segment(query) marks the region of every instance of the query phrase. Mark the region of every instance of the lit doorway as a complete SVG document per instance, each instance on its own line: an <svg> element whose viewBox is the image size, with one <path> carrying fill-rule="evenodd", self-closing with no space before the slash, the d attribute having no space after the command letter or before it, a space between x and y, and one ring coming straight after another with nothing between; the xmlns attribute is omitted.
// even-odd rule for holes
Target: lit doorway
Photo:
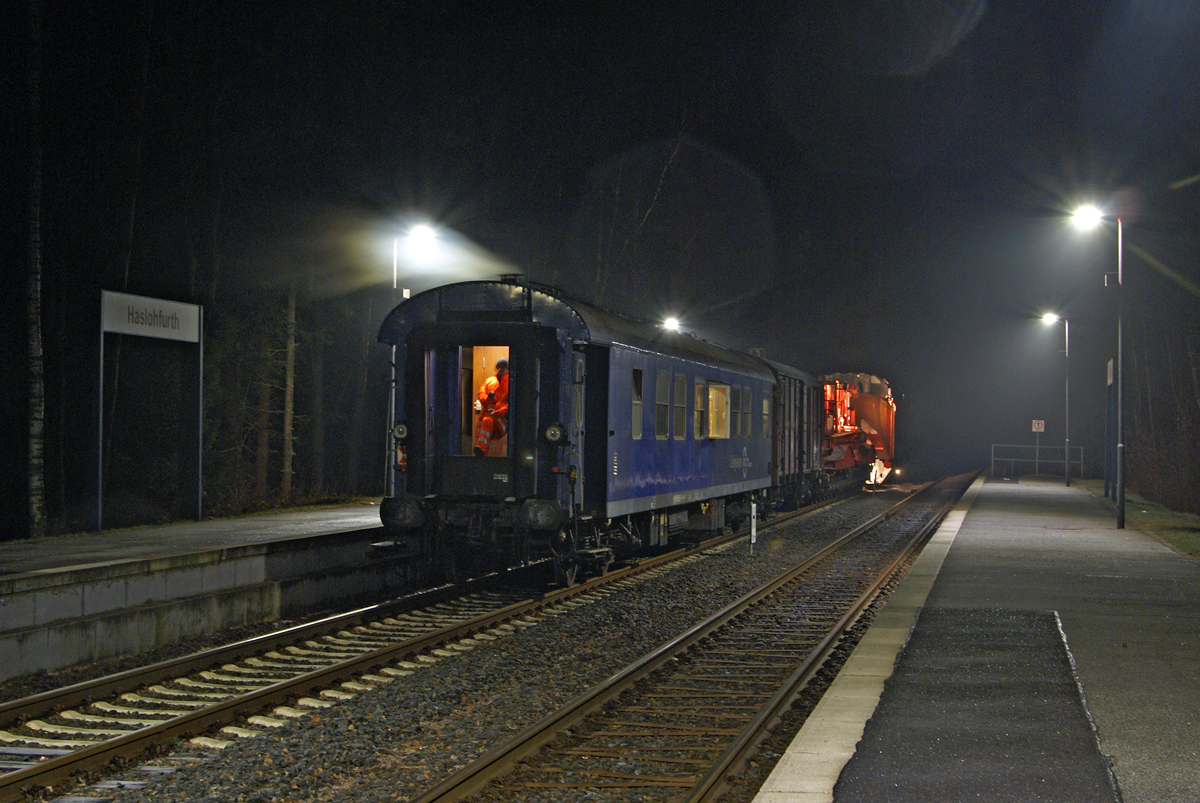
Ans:
<svg viewBox="0 0 1200 803"><path fill-rule="evenodd" d="M461 369L462 417L460 429L460 455L472 455L475 442L475 431L482 415L473 409L479 393L488 378L494 377L496 362L501 359L509 360L509 346L466 346L461 349ZM504 436L492 438L487 452L488 456L507 456L507 432ZM510 387L509 402L513 401L513 393Z"/></svg>

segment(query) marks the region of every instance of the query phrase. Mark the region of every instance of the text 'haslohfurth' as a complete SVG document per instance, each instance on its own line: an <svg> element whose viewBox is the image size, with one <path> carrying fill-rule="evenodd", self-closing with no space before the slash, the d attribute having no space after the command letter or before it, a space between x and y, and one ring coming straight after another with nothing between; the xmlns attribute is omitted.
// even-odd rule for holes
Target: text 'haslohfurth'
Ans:
<svg viewBox="0 0 1200 803"><path fill-rule="evenodd" d="M152 310L145 308L138 308L131 305L127 307L127 322L133 325L153 327L163 329L179 330L181 325L178 314L174 313L167 315L161 310Z"/></svg>

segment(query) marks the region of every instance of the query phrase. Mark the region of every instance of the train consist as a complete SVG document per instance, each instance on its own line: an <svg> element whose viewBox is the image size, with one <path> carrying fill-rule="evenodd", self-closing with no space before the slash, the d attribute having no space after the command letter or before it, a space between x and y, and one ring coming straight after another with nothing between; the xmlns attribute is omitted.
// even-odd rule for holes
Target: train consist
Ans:
<svg viewBox="0 0 1200 803"><path fill-rule="evenodd" d="M654 324L632 320L579 302L552 288L505 276L501 281L458 283L421 293L393 308L380 327L379 340L394 349L387 493L380 516L395 543L446 576L550 558L559 584L572 584L580 572L603 572L614 560L742 522L755 502L763 512L790 508L847 487L885 479L894 451L894 403L886 382L865 374L835 374L819 379L790 366L731 350Z"/></svg>

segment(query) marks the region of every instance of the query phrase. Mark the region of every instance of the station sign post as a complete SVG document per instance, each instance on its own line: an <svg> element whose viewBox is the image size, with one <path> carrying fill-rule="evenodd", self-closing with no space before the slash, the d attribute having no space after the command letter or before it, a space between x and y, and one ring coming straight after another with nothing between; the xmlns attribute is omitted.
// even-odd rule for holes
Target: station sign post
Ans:
<svg viewBox="0 0 1200 803"><path fill-rule="evenodd" d="M1040 434L1044 432L1045 421L1036 419L1032 421L1032 430L1035 434L1035 475L1040 474Z"/></svg>
<svg viewBox="0 0 1200 803"><path fill-rule="evenodd" d="M96 530L103 529L103 443L104 421L104 346L106 333L125 334L197 344L195 419L193 426L184 421L185 429L194 432L195 460L181 460L181 488L195 487L194 514L197 521L202 517L202 473L203 367L202 306L102 290L101 297L101 324L99 342L99 360L96 493Z"/></svg>

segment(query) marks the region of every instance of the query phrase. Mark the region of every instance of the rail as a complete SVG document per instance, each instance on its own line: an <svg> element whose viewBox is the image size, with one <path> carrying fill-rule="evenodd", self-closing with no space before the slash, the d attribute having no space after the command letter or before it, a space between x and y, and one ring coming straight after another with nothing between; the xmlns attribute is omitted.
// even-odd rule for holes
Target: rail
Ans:
<svg viewBox="0 0 1200 803"><path fill-rule="evenodd" d="M44 751L44 761L0 775L0 803L25 800L33 789L45 788L81 772L97 772L114 760L126 760L166 741L193 736L284 703L293 698L340 682L416 653L523 616L537 610L722 544L744 536L746 529L639 561L636 565L614 571L576 585L543 593L536 598L499 606L485 614L411 638L400 639L383 647L363 651L347 660L296 673L287 678L193 711L69 751ZM457 594L474 593L495 586L495 576L450 587L443 587L229 645L18 700L0 704L0 728L52 712L165 682L209 668L219 667L312 639L422 606L442 605ZM774 526L834 502L829 501L774 517L763 526Z"/></svg>
<svg viewBox="0 0 1200 803"><path fill-rule="evenodd" d="M495 748L414 799L414 803L454 803L476 794L531 758L566 731L589 732L591 728L579 724L602 709L620 721L613 724L628 726L626 719L605 708L624 694L637 698L634 688L653 673L700 662L691 652L688 661L680 661L683 653L709 643L727 626L757 608L782 589L798 582L803 575L885 520L930 486L922 486L917 493L823 548L818 553L655 650L517 735L508 743ZM682 801L708 801L721 792L731 774L743 765L764 734L806 684L849 627L876 596L909 551L920 544L953 503L942 506L918 533L907 539L901 555L885 560L886 564L864 590L835 615L836 620L783 680L765 705L749 716L707 771L698 776L639 779L609 772L579 773L585 786L604 786L598 779L610 777L615 785L687 787ZM588 756L605 754L605 750L560 747L555 752ZM781 616L766 609L764 619L796 621L796 614ZM820 616L807 607L802 617L811 621ZM573 785L532 782L529 786ZM636 736L623 731L619 736Z"/></svg>

